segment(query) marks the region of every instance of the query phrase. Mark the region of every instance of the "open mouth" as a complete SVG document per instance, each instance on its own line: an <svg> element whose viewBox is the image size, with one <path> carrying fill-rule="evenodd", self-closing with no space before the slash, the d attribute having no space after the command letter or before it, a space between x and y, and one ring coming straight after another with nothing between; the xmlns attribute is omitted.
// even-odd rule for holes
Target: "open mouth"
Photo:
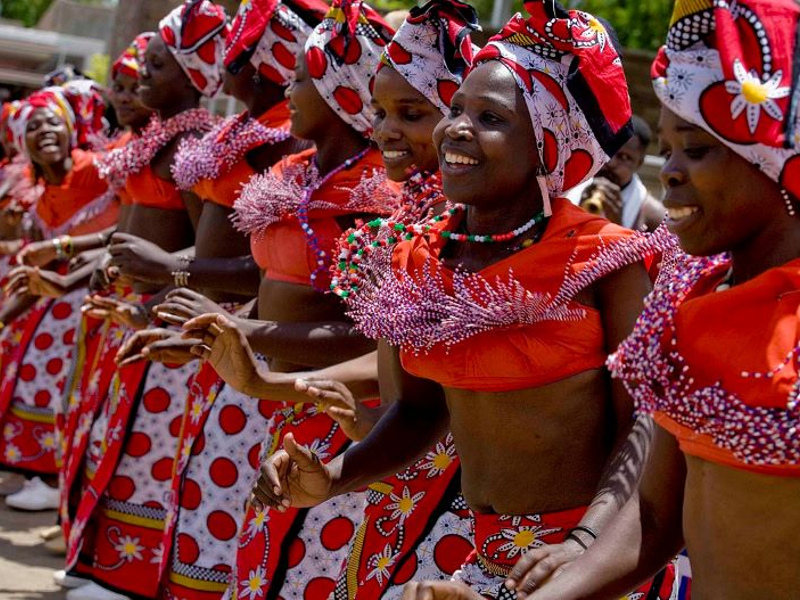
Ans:
<svg viewBox="0 0 800 600"><path fill-rule="evenodd" d="M461 165L474 166L479 164L478 160L463 154L447 151L444 156L446 164L451 165Z"/></svg>
<svg viewBox="0 0 800 600"><path fill-rule="evenodd" d="M402 159L408 157L410 153L408 151L392 150L383 150L382 153L383 158L387 160L395 160Z"/></svg>
<svg viewBox="0 0 800 600"><path fill-rule="evenodd" d="M668 219L667 223L668 227L671 231L676 232L686 228L699 217L700 210L698 206L683 206L681 207L676 207L666 208L667 215Z"/></svg>

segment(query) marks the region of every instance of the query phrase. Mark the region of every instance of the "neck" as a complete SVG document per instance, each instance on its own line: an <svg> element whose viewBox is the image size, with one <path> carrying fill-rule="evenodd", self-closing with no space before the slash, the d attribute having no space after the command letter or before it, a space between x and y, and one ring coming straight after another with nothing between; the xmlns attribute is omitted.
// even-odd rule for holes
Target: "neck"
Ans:
<svg viewBox="0 0 800 600"><path fill-rule="evenodd" d="M511 198L492 202L485 206L472 205L467 208L466 225L469 234L480 235L503 234L522 226L543 210L543 202L535 178L524 189L517 199Z"/></svg>
<svg viewBox="0 0 800 600"><path fill-rule="evenodd" d="M61 185L72 167L72 160L70 155L63 160L57 163L44 165L40 165L43 177L46 183L53 185Z"/></svg>
<svg viewBox="0 0 800 600"><path fill-rule="evenodd" d="M780 218L776 218L770 227L764 229L755 237L738 248L731 251L733 266L733 279L735 283L740 284L756 277L768 269L780 266L800 256L800 217L791 217L787 214L781 214Z"/></svg>
<svg viewBox="0 0 800 600"><path fill-rule="evenodd" d="M320 173L324 175L335 169L351 157L365 149L369 143L367 139L347 125L347 131L339 132L332 131L321 140L315 141L317 149L316 159Z"/></svg>
<svg viewBox="0 0 800 600"><path fill-rule="evenodd" d="M266 89L258 89L255 94L245 102L247 108L250 114L253 118L257 118L261 116L284 100L284 89L273 85Z"/></svg>
<svg viewBox="0 0 800 600"><path fill-rule="evenodd" d="M199 107L199 97L195 94L194 96L178 97L174 103L168 107L158 110L159 116L162 120L165 120L175 116L187 110L194 109Z"/></svg>

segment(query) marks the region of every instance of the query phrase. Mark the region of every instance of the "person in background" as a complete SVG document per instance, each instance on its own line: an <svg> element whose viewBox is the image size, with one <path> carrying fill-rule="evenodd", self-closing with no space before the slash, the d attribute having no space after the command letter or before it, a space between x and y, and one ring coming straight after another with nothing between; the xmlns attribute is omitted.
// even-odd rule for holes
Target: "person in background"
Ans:
<svg viewBox="0 0 800 600"><path fill-rule="evenodd" d="M586 210L604 216L612 222L631 229L654 231L664 219L665 210L660 201L651 194L642 181L637 172L643 165L646 152L652 137L652 130L645 120L635 114L632 118L633 135L630 139L580 192L580 206Z"/></svg>

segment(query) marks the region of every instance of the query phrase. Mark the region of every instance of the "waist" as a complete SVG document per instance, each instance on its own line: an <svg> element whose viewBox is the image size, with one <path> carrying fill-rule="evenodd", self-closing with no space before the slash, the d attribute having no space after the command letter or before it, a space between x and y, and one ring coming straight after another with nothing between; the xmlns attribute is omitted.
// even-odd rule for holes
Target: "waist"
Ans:
<svg viewBox="0 0 800 600"><path fill-rule="evenodd" d="M511 569L521 556L534 549L563 542L571 529L579 524L588 507L584 506L565 510L523 515L502 515L491 513L472 513L474 533L474 558L481 568L488 573L500 577L507 577Z"/></svg>

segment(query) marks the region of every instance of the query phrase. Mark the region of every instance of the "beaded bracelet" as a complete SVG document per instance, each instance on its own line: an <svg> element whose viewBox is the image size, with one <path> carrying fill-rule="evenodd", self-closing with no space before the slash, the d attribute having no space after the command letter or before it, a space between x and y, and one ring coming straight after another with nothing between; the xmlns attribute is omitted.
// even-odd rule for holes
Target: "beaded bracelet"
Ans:
<svg viewBox="0 0 800 600"><path fill-rule="evenodd" d="M61 238L57 237L52 239L52 243L54 247L56 254L56 260L63 260L66 256L65 252L63 247Z"/></svg>

